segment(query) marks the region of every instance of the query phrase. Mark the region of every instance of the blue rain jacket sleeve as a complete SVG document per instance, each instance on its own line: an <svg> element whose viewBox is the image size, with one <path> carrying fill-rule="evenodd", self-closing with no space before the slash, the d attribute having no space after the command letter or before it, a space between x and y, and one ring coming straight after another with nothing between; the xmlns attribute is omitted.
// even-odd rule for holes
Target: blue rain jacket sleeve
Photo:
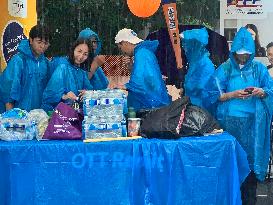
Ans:
<svg viewBox="0 0 273 205"><path fill-rule="evenodd" d="M1 83L0 88L0 93L3 99L3 103L11 102L14 103L14 107L17 107L29 111L33 109L37 109L41 107L41 102L42 94L50 77L48 64L48 60L42 55L37 58L35 58L31 50L28 40L22 40L19 45L18 49L19 53L12 58L0 78Z"/></svg>
<svg viewBox="0 0 273 205"><path fill-rule="evenodd" d="M62 101L62 96L67 93L71 91L77 95L79 94L79 90L92 90L93 88L90 83L87 74L87 72L83 70L68 63L62 63L64 64L60 64L54 72L43 94L43 98L42 109L48 111L52 110L56 107L58 103Z"/></svg>
<svg viewBox="0 0 273 205"><path fill-rule="evenodd" d="M219 66L219 68L215 70L215 71L207 85L206 88L207 94L208 92L206 100L207 106L215 107L216 108L222 102L218 101L218 100L222 94L227 92L228 80L228 75L226 71L227 69L225 68L230 66L229 65L227 62Z"/></svg>
<svg viewBox="0 0 273 205"><path fill-rule="evenodd" d="M138 45L135 49L134 54L135 52L135 58L130 80L125 86L128 91L128 106L131 106L135 108L135 110L144 109L149 109L163 106L169 104L170 102L169 96L168 96L165 83L164 83L156 57L154 53L158 45L158 41L144 41Z"/></svg>
<svg viewBox="0 0 273 205"><path fill-rule="evenodd" d="M59 65L62 64L66 64L68 63L67 58L66 56L62 56L60 57L53 57L51 61L49 61L49 65L50 75L51 76Z"/></svg>
<svg viewBox="0 0 273 205"><path fill-rule="evenodd" d="M12 99L10 95L11 93L12 87L17 87L12 85L19 85L20 88L20 78L18 78L18 76L20 77L21 76L22 60L18 55L15 55L10 61L7 67L4 71L0 76L0 97L1 95L0 102L0 113L6 112L5 111L5 104L9 102L14 102L15 99ZM20 94L20 89L17 88L16 90L19 90L19 92L16 94L20 96ZM17 100L18 98L18 97L14 96Z"/></svg>
<svg viewBox="0 0 273 205"><path fill-rule="evenodd" d="M98 67L96 71L93 75L91 79L90 80L91 85L92 85L94 90L99 90L106 89L108 87L109 83L108 79L105 75L101 67Z"/></svg>
<svg viewBox="0 0 273 205"><path fill-rule="evenodd" d="M4 103L0 101L0 114L4 112L5 112L5 104Z"/></svg>
<svg viewBox="0 0 273 205"><path fill-rule="evenodd" d="M206 86L209 80L213 74L215 70L214 66L212 62L209 57L209 53L205 47L208 43L208 34L206 28L198 29L188 30L183 32L184 37L182 41L182 45L189 63L188 71L185 77L185 82L184 86L185 90L185 95L190 97L192 103L203 108L210 110L210 108L206 102L207 96Z"/></svg>
<svg viewBox="0 0 273 205"><path fill-rule="evenodd" d="M269 159L270 145L270 126L273 108L272 104L273 100L273 81L264 65L257 61L253 60L255 53L254 43L250 34L245 28L241 28L234 39L231 50L230 59L219 67L214 74L210 84L208 92L209 102L215 106L216 106L216 117L225 130L236 137L236 138L247 153L250 169L254 171L258 179L262 181L266 176ZM267 95L263 98L252 96L246 99L235 99L233 98L222 102L218 100L221 94L243 89L247 87L255 87L262 88ZM244 66L240 69L233 56L233 53L242 48L252 53L249 59Z"/></svg>
<svg viewBox="0 0 273 205"><path fill-rule="evenodd" d="M0 89L1 91L2 100L4 104L10 102L18 101L20 99L21 93L21 88L20 90L21 84L21 78L23 66L23 59L17 54L11 59L3 73L0 77L1 81Z"/></svg>

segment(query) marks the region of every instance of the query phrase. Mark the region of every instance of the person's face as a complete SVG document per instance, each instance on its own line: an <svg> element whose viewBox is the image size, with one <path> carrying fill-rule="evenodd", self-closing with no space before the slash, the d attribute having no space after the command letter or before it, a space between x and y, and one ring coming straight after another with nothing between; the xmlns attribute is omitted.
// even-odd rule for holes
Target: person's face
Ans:
<svg viewBox="0 0 273 205"><path fill-rule="evenodd" d="M82 63L87 59L89 54L89 50L87 44L79 44L74 50L74 63L79 66Z"/></svg>
<svg viewBox="0 0 273 205"><path fill-rule="evenodd" d="M95 52L98 47L98 42L96 38L97 37L91 37L90 42L91 40L93 51Z"/></svg>
<svg viewBox="0 0 273 205"><path fill-rule="evenodd" d="M44 39L42 39L38 37L31 39L30 37L29 41L33 52L36 57L37 57L44 53L48 48L50 46L49 41L47 41Z"/></svg>
<svg viewBox="0 0 273 205"><path fill-rule="evenodd" d="M245 65L248 60L249 60L250 56L250 54L240 54L234 53L234 57L236 62L241 65Z"/></svg>
<svg viewBox="0 0 273 205"><path fill-rule="evenodd" d="M267 56L269 61L272 66L273 64L273 45L271 48L270 46L267 50Z"/></svg>
<svg viewBox="0 0 273 205"><path fill-rule="evenodd" d="M124 41L121 42L117 44L119 49L120 49L123 54L131 57L133 56L133 51L129 43Z"/></svg>
<svg viewBox="0 0 273 205"><path fill-rule="evenodd" d="M247 30L249 31L254 41L255 41L256 35L256 34L252 29L248 28Z"/></svg>

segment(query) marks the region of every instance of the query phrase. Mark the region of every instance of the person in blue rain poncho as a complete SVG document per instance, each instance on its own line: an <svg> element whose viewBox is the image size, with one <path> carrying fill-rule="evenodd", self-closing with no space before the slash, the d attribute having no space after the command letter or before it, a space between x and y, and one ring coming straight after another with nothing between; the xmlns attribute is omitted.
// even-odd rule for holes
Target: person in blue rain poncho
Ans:
<svg viewBox="0 0 273 205"><path fill-rule="evenodd" d="M191 103L205 109L209 110L209 108L205 102L207 95L205 88L210 78L215 70L214 66L212 62L209 58L209 53L205 47L208 43L208 33L205 27L201 29L197 29L187 30L183 32L180 36L182 37L182 45L186 55L189 64L187 73L185 77L185 82L184 86L185 90L185 95L190 97Z"/></svg>
<svg viewBox="0 0 273 205"><path fill-rule="evenodd" d="M272 112L273 82L265 66L260 62L253 60L255 55L255 45L250 33L245 28L241 28L236 35L232 44L230 54L230 58L218 68L213 76L208 92L210 103L217 107L216 116L223 128L235 137L246 151L251 172L245 180L241 187L242 199L243 203L248 205L255 204L256 198L257 178L261 181L265 178L269 161L270 139L270 123Z"/></svg>
<svg viewBox="0 0 273 205"><path fill-rule="evenodd" d="M105 89L108 87L109 82L102 69L100 66L101 65L105 62L105 58L103 56L99 56L99 52L100 54L102 44L101 41L96 33L89 28L86 28L80 32L78 38L82 38L91 40L93 48L94 54L94 59L91 65L91 67L89 73L89 77L91 85L92 85L94 90L98 90Z"/></svg>
<svg viewBox="0 0 273 205"><path fill-rule="evenodd" d="M129 82L124 85L115 85L116 88L125 89L128 91L128 107L133 107L137 111L144 109L148 109L160 107L170 103L169 95L168 97L166 86L163 80L155 53L158 46L158 41L143 41L142 39L138 38L136 34L133 30L124 28L118 32L115 38L115 42L118 46L121 51L126 55L131 57L134 56L134 61Z"/></svg>
<svg viewBox="0 0 273 205"><path fill-rule="evenodd" d="M42 98L42 94L45 88L50 77L50 74L48 65L48 61L44 55L44 52L49 48L50 35L47 28L37 25L32 27L29 34L29 40L25 39L20 42L18 48L18 53L12 57L8 64L6 68L0 77L0 93L2 104L2 113L3 111L3 103L6 111L15 107L29 111L33 109L37 109L41 107Z"/></svg>
<svg viewBox="0 0 273 205"><path fill-rule="evenodd" d="M45 111L50 111L54 109L61 101L69 104L70 103L76 100L84 94L85 90L89 90L93 89L93 88L89 81L87 72L84 69L90 66L90 64L92 61L93 54L91 42L88 40L83 39L79 39L71 46L69 54L67 58L63 57L58 59L59 64L53 73L51 78L43 94L42 107Z"/></svg>
<svg viewBox="0 0 273 205"><path fill-rule="evenodd" d="M5 112L5 107L4 103L0 101L0 114L4 112Z"/></svg>

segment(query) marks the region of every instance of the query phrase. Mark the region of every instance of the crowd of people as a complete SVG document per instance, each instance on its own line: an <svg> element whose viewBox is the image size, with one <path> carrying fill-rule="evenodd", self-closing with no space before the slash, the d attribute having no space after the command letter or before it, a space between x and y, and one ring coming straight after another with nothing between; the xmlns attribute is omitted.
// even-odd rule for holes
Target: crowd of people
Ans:
<svg viewBox="0 0 273 205"><path fill-rule="evenodd" d="M242 185L241 189L243 204L255 204L257 180L264 180L267 170L270 148L270 128L272 113L273 81L269 73L273 64L273 42L269 43L265 50L260 44L258 31L255 25L249 24L237 31L230 52L229 59L216 69L210 59L206 46L208 42L208 34L205 28L184 31L181 35L182 43L188 62L188 69L184 85L186 96L190 97L192 103L209 111L218 120L222 127L236 138L247 153L250 168L251 172ZM101 67L105 60L104 56L99 55L102 46L101 41L96 33L89 28L82 30L79 34L78 38L71 46L67 56L57 57L49 60L43 55L50 45L50 34L45 27L37 25L30 30L29 38L20 42L17 53L9 62L0 79L0 112L17 107L28 111L40 108L50 112L61 102L70 103L81 98L86 90L96 90L109 88L109 82ZM171 101L166 88L155 53L159 44L157 40L141 40L133 30L125 28L118 32L115 38L115 43L124 55L133 57L130 79L128 83L114 85L110 88L118 88L128 91L128 106L132 107L137 111L144 109L150 109L169 105ZM267 55L270 63L268 67L253 58Z"/></svg>
<svg viewBox="0 0 273 205"><path fill-rule="evenodd" d="M206 43L205 32L200 29L182 32L182 44L189 63L188 69L185 81L185 94L190 97L192 103L204 108L211 112L218 121L223 129L233 135L244 149L246 151L251 172L245 180L241 187L241 192L243 205L251 205L256 203L256 198L257 180L263 181L266 175L270 156L270 128L272 115L273 80L269 73L272 66L272 59L273 43L268 44L267 49L268 58L271 64L267 68L263 63L253 59L256 57L266 57L265 49L260 45L258 31L255 25L250 24L241 28L237 33L232 43L229 59L214 70L208 57L205 47Z"/></svg>
<svg viewBox="0 0 273 205"><path fill-rule="evenodd" d="M22 40L19 45L17 53L11 60L1 76L0 94L1 96L0 105L1 113L14 107L20 108L29 111L35 109L41 108L47 111L51 111L61 102L69 103L76 100L82 96L86 90L95 90L106 89L109 84L108 80L100 66L105 62L104 56L100 55L101 47L101 42L97 34L89 28L82 30L79 34L78 38L71 46L67 56L59 57L54 57L49 61L44 55L50 44L50 35L47 29L41 25L36 25L31 29L28 40ZM158 41L144 41L138 38L135 32L129 29L123 29L116 36L115 42L122 52L128 56L134 56L134 63L132 68L130 81L125 85L115 85L114 87L124 89L128 91L128 106L133 107L137 110L154 108L169 104L170 99L167 93L166 87L162 78L155 54L154 53L158 45ZM153 78L153 82L149 80Z"/></svg>

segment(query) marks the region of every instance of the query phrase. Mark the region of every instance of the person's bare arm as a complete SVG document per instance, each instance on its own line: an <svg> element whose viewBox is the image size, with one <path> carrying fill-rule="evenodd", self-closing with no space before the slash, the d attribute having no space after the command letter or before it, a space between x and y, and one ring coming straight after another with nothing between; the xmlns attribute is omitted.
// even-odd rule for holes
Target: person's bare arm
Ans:
<svg viewBox="0 0 273 205"><path fill-rule="evenodd" d="M220 96L219 100L223 102L224 101L230 100L236 98L241 99L245 99L251 96L251 94L249 94L243 90L235 90L237 91L227 92L229 93L224 93Z"/></svg>
<svg viewBox="0 0 273 205"><path fill-rule="evenodd" d="M91 79L93 75L96 71L98 67L99 67L105 63L105 56L103 55L100 55L96 56L93 60L92 65L91 63L91 68L88 74L89 79Z"/></svg>
<svg viewBox="0 0 273 205"><path fill-rule="evenodd" d="M14 105L13 103L9 102L5 104L6 111L7 110L13 109Z"/></svg>

